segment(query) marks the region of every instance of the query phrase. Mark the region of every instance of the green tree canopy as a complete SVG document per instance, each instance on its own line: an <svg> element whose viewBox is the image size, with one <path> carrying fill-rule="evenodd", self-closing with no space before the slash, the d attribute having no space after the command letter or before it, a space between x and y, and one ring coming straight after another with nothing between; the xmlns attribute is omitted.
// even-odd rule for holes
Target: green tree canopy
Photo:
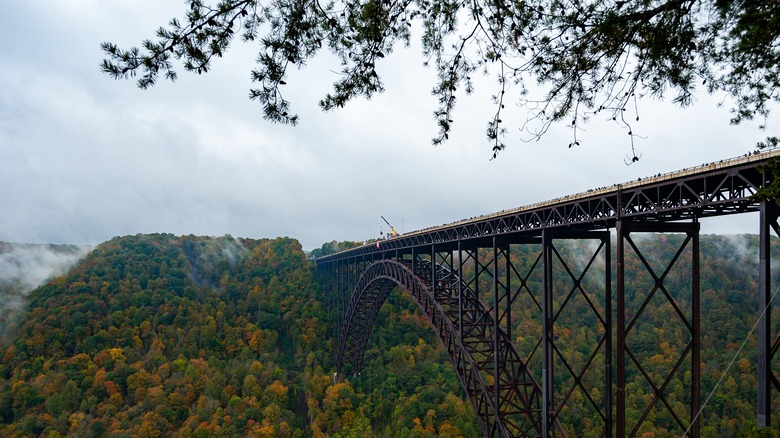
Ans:
<svg viewBox="0 0 780 438"><path fill-rule="evenodd" d="M116 78L137 77L141 89L154 85L160 76L175 81L174 59L182 62L185 70L206 73L215 57L222 57L235 37L258 45L257 64L250 75L257 87L250 91L250 98L259 101L268 120L295 125L299 121L282 92L289 67L301 67L324 47L339 57L343 68L331 91L318 102L325 111L343 106L357 96L370 97L384 88L377 70L377 60L390 54L398 45L409 45L415 21L421 28L423 57L439 74L432 91L439 101L434 113L440 131L433 141L434 145L447 140L454 120L452 114L458 94L473 92L472 76L483 72L497 78L492 96L496 111L488 117L486 134L495 154L505 147L502 139L509 123L501 118L506 104L512 102L528 109L527 119L512 122L538 139L553 122L561 121L574 127L571 145L578 145L578 127L592 115L603 113L632 134L631 124L639 119L636 104L644 96L668 97L677 104L690 105L696 86L733 97L733 123L768 115L768 103L779 100L780 68L780 2L761 0L344 0L326 2L293 0L266 2L254 0L220 0L215 6L200 0L189 0L184 19L175 19L157 31L157 40L144 40L142 48L121 49L109 42L101 45L107 56L101 69ZM541 86L543 96L530 92Z"/></svg>

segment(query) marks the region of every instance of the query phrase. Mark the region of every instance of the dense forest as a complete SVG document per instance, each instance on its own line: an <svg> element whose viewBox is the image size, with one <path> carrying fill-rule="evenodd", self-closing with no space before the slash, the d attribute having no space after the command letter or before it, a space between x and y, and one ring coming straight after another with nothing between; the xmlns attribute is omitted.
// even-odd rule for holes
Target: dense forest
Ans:
<svg viewBox="0 0 780 438"><path fill-rule="evenodd" d="M366 352L366 368L360 376L334 381L330 327L333 314L315 277L314 265L294 238L260 240L156 234L119 237L99 245L71 270L23 296L18 285L0 284L0 293L25 304L25 311L6 318L4 337L0 337L0 436L111 436L142 437L165 436L370 437L479 436L478 425L445 353L415 305L400 290L392 293L381 310ZM756 334L746 338L757 314L757 238L753 236L702 236L702 395L713 393L702 415L702 436L750 436L755 433ZM653 298L628 341L651 373L665 374L684 347L686 334L663 301ZM555 333L563 356L572 367L584 362L593 352L603 331L585 308L588 300L572 298ZM598 369L582 375L588 395L577 389L560 416L574 436L584 436L595 413L587 401L602 389L586 382L604 380ZM539 361L534 345L540 331L530 302L517 299L511 331L518 349L533 369ZM652 265L663 266L679 247L679 236L662 235L636 239ZM630 369L631 395L628 416L637 417L652 394ZM588 259L588 244L561 245L561 273ZM662 409L651 412L652 424L642 427L641 436L670 436L675 431ZM637 291L646 290L649 280L636 258L630 258L626 281ZM532 266L539 256L532 250L517 247L510 253L515 266ZM687 279L672 273L664 280L671 295L685 291ZM356 244L330 242L315 252L320 255ZM669 380L670 391L686 384L690 377L683 372ZM642 306L642 292L632 293L627 306L632 313ZM532 276L525 279L532 290L541 279ZM599 281L596 274L581 281L585 285ZM566 387L565 372L555 376ZM558 290L567 290L563 276Z"/></svg>
<svg viewBox="0 0 780 438"><path fill-rule="evenodd" d="M378 337L386 348L385 382L368 373L366 378L334 382L327 325L330 312L325 308L313 276L313 266L295 239L260 240L161 235L119 237L98 246L76 268L28 294L27 310L14 333L0 347L0 436L115 436L138 437L169 436L261 436L265 437L330 436L477 436L475 419L443 352L410 301L397 293L384 311Z"/></svg>

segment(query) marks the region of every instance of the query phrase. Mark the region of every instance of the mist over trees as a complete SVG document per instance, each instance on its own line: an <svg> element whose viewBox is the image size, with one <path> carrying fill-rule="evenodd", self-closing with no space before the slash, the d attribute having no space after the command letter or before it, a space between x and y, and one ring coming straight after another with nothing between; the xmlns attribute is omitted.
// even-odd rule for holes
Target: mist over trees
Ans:
<svg viewBox="0 0 780 438"><path fill-rule="evenodd" d="M26 297L31 291L50 279L65 273L87 254L91 247L71 245L31 244L24 244L0 242L0 298L0 342L5 339L8 333L19 322L26 304Z"/></svg>
<svg viewBox="0 0 780 438"><path fill-rule="evenodd" d="M183 19L175 18L157 31L156 40L144 40L141 48L122 49L109 42L101 44L106 57L101 69L115 78L137 77L139 88L149 88L161 77L176 81L175 60L187 71L206 74L215 58L221 57L236 38L257 46L258 53L251 77L256 86L248 95L262 106L263 116L270 121L294 125L300 121L284 94L289 68L301 68L323 49L336 55L342 66L330 92L318 101L323 110L337 109L358 96L369 98L385 89L379 73L383 59L421 33L423 63L434 67L439 77L431 89L439 102L433 113L440 132L432 141L435 145L447 140L454 122L452 113L458 97L475 91L473 76L486 74L496 82L488 93L496 111L487 117L486 135L494 156L505 147L502 139L509 128L519 128L534 138L540 138L555 121L572 127L571 145L580 145L580 128L592 115L612 119L633 138L632 125L640 120L642 99L648 97L667 98L678 105L691 105L697 88L730 97L733 123L768 116L770 103L780 98L780 45L776 44L780 30L780 4L770 0L560 0L502 1L480 0L465 2L446 0L345 0L329 2L222 0L214 4L198 0L188 0ZM505 105L518 105L526 110L526 120L504 120Z"/></svg>

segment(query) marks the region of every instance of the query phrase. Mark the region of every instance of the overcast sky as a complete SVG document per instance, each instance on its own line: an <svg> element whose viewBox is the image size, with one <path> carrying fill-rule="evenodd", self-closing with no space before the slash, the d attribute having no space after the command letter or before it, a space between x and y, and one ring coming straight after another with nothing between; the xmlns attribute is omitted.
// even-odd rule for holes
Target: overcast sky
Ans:
<svg viewBox="0 0 780 438"><path fill-rule="evenodd" d="M387 230L379 215L384 215L400 231L411 231L716 160L741 155L772 132L777 116L769 122L770 131L759 131L756 123L730 127L728 109L716 107L721 97L700 96L694 108L678 109L670 103L643 101L635 132L645 137L636 143L642 160L629 167L623 163L631 151L625 130L597 119L585 126L580 147L568 149L571 132L565 125L555 125L541 141L524 143L516 129L508 139L508 148L494 161L484 135L487 120L492 112L490 79L479 85L474 96L460 98L449 143L434 148L429 141L438 132L432 115L436 102L430 93L436 74L422 66L423 59L416 45L387 56L378 68L388 90L370 101L361 99L336 112L322 113L316 104L336 78L337 61L321 55L304 70L290 75L286 92L301 119L298 127L273 125L262 119L260 105L247 99L256 47L235 42L230 52L202 77L178 70L179 82L161 82L150 90L139 90L133 81L117 81L100 72L101 42L112 41L125 49L153 36L156 29L184 11L183 0L43 0L6 2L0 15L0 240L13 242L96 244L119 235L156 232L258 238L284 236L297 237L308 251L329 240L364 240ZM755 218L704 223L704 232L758 232Z"/></svg>

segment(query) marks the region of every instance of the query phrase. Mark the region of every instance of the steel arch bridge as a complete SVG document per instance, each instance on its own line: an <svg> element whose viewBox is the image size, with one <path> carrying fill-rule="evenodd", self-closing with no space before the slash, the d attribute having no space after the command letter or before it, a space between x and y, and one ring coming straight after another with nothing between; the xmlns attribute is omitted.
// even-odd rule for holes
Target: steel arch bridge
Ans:
<svg viewBox="0 0 780 438"><path fill-rule="evenodd" d="M779 207L754 195L772 179L767 165L780 159L779 149L674 172L403 235L316 259L318 271L339 322L332 327L337 371L343 376L361 372L364 354L375 318L390 292L398 286L410 294L426 316L448 354L486 436L566 436L563 414L573 399L578 397L593 428L603 436L637 436L658 412L670 418L678 436L700 437L701 377L701 299L699 279L699 219L710 217L759 211L759 318L757 426L764 427L780 420L780 410L771 408L780 388L780 335L771 326L772 305L770 236L778 234ZM652 303L662 303L669 321L687 335L685 342L668 358L670 365L660 373L646 356L638 353L634 339L651 329L645 320ZM637 237L643 233L671 233L674 256L666 261L648 260ZM628 376L649 388L651 399L641 407L639 420L626 420L627 401L635 397ZM649 285L642 291L624 277L627 261L640 266ZM577 317L589 327L587 336L577 338L562 336ZM672 280L687 279L683 292L669 285ZM531 254L532 263L518 263L517 253ZM670 384L678 377L685 376L682 390ZM575 338L579 354L570 353ZM526 330L518 334L518 317Z"/></svg>

